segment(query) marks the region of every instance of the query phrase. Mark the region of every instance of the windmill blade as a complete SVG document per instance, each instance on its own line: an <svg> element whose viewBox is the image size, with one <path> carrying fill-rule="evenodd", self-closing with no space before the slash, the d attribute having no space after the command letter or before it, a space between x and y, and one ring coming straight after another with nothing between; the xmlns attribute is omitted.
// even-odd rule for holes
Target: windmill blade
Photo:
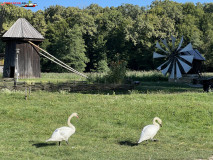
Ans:
<svg viewBox="0 0 213 160"><path fill-rule="evenodd" d="M168 59L167 61L160 65L157 69L157 70L161 70L161 67L170 61Z"/></svg>
<svg viewBox="0 0 213 160"><path fill-rule="evenodd" d="M175 67L173 63L173 67L169 78L172 79L174 79L175 73Z"/></svg>
<svg viewBox="0 0 213 160"><path fill-rule="evenodd" d="M176 76L178 79L182 77L182 75L180 69L178 65L178 62L176 62Z"/></svg>
<svg viewBox="0 0 213 160"><path fill-rule="evenodd" d="M193 62L194 56L189 55L191 56L185 55L181 55L180 57L191 63Z"/></svg>
<svg viewBox="0 0 213 160"><path fill-rule="evenodd" d="M177 49L178 51L181 47L183 42L183 35L181 39L181 40Z"/></svg>
<svg viewBox="0 0 213 160"><path fill-rule="evenodd" d="M185 52L193 50L192 45L190 42L188 45L178 52Z"/></svg>
<svg viewBox="0 0 213 160"><path fill-rule="evenodd" d="M153 58L159 58L166 57L166 55L162 55L158 53L154 52L153 54Z"/></svg>
<svg viewBox="0 0 213 160"><path fill-rule="evenodd" d="M163 49L162 48L158 42L156 43L156 47L166 53L170 53L167 51L166 51Z"/></svg>
<svg viewBox="0 0 213 160"><path fill-rule="evenodd" d="M171 64L171 61L166 68L162 70L162 72L165 76L166 75Z"/></svg>
<svg viewBox="0 0 213 160"><path fill-rule="evenodd" d="M179 61L181 65L184 70L185 73L187 73L192 67L187 64L181 60L179 58L178 61Z"/></svg>
<svg viewBox="0 0 213 160"><path fill-rule="evenodd" d="M169 49L166 39L162 40L161 38L161 40L168 50L170 51L170 47Z"/></svg>
<svg viewBox="0 0 213 160"><path fill-rule="evenodd" d="M171 35L172 43L172 49L176 48L175 47L175 44L176 38Z"/></svg>

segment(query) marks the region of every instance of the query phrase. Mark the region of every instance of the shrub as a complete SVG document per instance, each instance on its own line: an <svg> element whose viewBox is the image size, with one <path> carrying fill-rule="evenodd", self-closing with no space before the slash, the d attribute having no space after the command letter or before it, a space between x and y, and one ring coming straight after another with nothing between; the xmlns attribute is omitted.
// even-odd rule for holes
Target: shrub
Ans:
<svg viewBox="0 0 213 160"><path fill-rule="evenodd" d="M119 84L123 83L126 76L126 70L127 62L125 61L119 60L121 61L112 62L110 66L110 70L106 76L106 81L109 83L114 83Z"/></svg>
<svg viewBox="0 0 213 160"><path fill-rule="evenodd" d="M109 68L106 60L102 60L98 62L97 67L97 72L101 73L106 72L110 71L109 70Z"/></svg>

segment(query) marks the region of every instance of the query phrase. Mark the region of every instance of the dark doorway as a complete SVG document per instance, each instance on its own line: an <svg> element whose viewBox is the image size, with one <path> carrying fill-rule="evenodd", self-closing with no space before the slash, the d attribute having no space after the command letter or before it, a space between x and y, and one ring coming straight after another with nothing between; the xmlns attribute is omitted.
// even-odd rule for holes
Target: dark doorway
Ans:
<svg viewBox="0 0 213 160"><path fill-rule="evenodd" d="M10 66L10 78L14 78L15 68L14 66Z"/></svg>

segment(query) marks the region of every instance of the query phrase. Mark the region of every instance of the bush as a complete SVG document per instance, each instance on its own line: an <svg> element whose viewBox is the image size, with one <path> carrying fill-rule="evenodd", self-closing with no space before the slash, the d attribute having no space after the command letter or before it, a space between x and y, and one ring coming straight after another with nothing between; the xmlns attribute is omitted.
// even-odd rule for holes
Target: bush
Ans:
<svg viewBox="0 0 213 160"><path fill-rule="evenodd" d="M110 66L110 70L106 76L106 81L109 83L114 83L119 84L123 83L126 76L126 70L127 62L125 61L121 61L123 60L120 61L112 62Z"/></svg>
<svg viewBox="0 0 213 160"><path fill-rule="evenodd" d="M102 60L98 62L97 67L97 72L101 73L106 72L110 71L109 70L109 68L106 60Z"/></svg>

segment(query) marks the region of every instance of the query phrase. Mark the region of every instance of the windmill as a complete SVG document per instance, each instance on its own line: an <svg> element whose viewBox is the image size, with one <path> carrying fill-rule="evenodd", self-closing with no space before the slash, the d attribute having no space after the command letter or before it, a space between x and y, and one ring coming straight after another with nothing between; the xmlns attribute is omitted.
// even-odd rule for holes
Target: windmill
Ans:
<svg viewBox="0 0 213 160"><path fill-rule="evenodd" d="M175 37L171 36L172 42L172 48L169 47L166 39L162 40L161 38L161 42L164 44L165 48L164 50L159 43L159 42L156 43L156 47L162 52L164 52L164 54L160 54L156 52L153 53L153 58L163 58L167 60L156 69L160 70L164 75L169 74L169 78L172 79L178 79L182 77L182 74L185 74L189 72L192 67L193 60L196 53L194 53L195 51L192 47L191 43L190 43L186 46L183 48L181 48L183 43L183 37L182 37L178 46L179 47L175 47L175 43L176 39Z"/></svg>

